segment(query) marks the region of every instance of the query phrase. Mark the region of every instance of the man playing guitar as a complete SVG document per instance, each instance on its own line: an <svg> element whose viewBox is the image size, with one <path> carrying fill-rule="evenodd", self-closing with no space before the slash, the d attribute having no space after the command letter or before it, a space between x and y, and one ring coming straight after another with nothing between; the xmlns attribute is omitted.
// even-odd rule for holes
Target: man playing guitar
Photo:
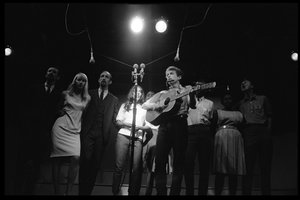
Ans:
<svg viewBox="0 0 300 200"><path fill-rule="evenodd" d="M164 90L156 94L141 106L149 112L146 113L151 113L151 111L155 111L159 112L164 111L168 108L169 104L174 104L170 110L171 115L156 123L160 125L158 131L156 147L155 171L156 177L155 176L157 195L167 195L167 180L166 165L168 161L168 154L173 147L174 158L173 165L172 185L171 186L170 195L180 195L182 181L183 177L185 149L186 149L188 136L187 116L189 105L189 95L185 95L179 98L176 98L176 101L171 101L172 97L185 92L189 92L192 88L191 86L187 86L183 87L180 83L183 73L180 69L174 66L170 66L165 71L167 86L169 86L169 90Z"/></svg>

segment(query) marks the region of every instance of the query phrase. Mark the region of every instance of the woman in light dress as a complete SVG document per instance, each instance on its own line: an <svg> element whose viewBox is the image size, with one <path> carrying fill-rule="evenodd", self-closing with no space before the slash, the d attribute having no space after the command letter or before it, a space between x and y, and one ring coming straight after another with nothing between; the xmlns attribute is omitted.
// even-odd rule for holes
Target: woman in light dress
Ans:
<svg viewBox="0 0 300 200"><path fill-rule="evenodd" d="M237 187L237 179L239 175L245 175L246 171L245 163L244 150L244 145L242 136L240 130L243 120L243 116L241 112L232 110L233 104L233 96L230 91L225 91L221 97L221 102L224 108L215 110L213 118L213 124L216 129L216 133L214 139L214 147L213 168L213 172L216 176L215 177L215 195L221 195L223 188L225 176L228 176L229 195L236 195Z"/></svg>
<svg viewBox="0 0 300 200"><path fill-rule="evenodd" d="M53 161L52 171L52 175L55 195L60 195L60 174L62 163L67 162L69 163L69 167L68 172L66 189L64 195L69 195L70 193L79 169L80 149L80 136L82 116L88 105L91 98L88 92L88 80L87 76L83 73L78 73L74 78L68 89L62 92L61 104L63 104L62 109L59 111L60 115L55 122L52 129L52 145L53 143L51 154L50 156Z"/></svg>

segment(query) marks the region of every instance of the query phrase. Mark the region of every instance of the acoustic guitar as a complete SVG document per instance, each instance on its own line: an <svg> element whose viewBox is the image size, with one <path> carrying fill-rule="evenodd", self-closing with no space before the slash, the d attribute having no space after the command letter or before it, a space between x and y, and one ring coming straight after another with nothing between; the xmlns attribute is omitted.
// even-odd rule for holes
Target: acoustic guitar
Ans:
<svg viewBox="0 0 300 200"><path fill-rule="evenodd" d="M197 85L193 87L189 90L185 91L182 93L178 93L174 90L169 91L165 93L157 93L148 101L151 103L158 103L158 102L162 103L166 106L164 109L160 110L147 110L146 116L146 120L152 124L156 126L160 124L164 121L170 117L175 115L179 111L181 103L182 102L181 97L188 95L189 93L194 91L208 89L213 88L216 86L216 82L212 82L210 83L203 84L201 85Z"/></svg>

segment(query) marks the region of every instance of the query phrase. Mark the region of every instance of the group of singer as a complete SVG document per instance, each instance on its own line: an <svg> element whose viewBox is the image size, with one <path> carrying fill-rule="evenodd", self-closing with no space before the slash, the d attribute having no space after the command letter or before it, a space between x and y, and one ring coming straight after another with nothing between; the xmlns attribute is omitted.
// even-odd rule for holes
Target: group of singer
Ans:
<svg viewBox="0 0 300 200"><path fill-rule="evenodd" d="M133 151L132 172L127 195L141 195L141 188L143 173L147 169L146 191L144 195L152 195L152 188L156 189L156 195L195 195L195 188L198 195L208 195L210 173L215 175L214 184L214 195L224 195L224 180L228 176L228 183L229 195L237 195L238 177L242 176L242 195L251 195L256 157L259 163L262 195L271 195L272 136L271 132L272 122L272 111L268 98L264 95L257 95L254 90L254 83L250 80L243 80L240 87L245 97L237 102L233 91L225 90L220 93L220 101L223 108L216 108L215 103L206 97L213 86L203 81L197 82L195 86L181 84L184 74L178 67L170 66L165 69L166 89L156 93L152 91L146 93L142 87L136 84L129 89L126 101L119 105L119 99L109 91L109 87L112 83L112 73L103 70L98 78L99 88L89 90L87 74L81 73L76 74L66 90L60 92L55 86L60 77L59 69L53 65L47 69L45 83L35 85L27 89L29 96L24 100L25 106L21 106L21 115L18 124L20 131L20 139L13 189L14 195L34 195L34 187L39 175L42 162L49 158L52 163L52 180L55 195L71 195L74 183L78 174L78 195L91 195L100 169L105 150L110 140L115 140L115 159L112 186L112 195L119 195L123 180L126 166ZM68 163L67 181L64 193L60 191L61 173L62 163ZM199 180L196 188L194 172L195 160L198 160L199 172ZM117 134L116 138L111 137L112 126L117 127ZM169 191L167 185L168 173L172 177ZM131 124L135 121L134 134ZM185 194L182 190L184 180L185 186Z"/></svg>

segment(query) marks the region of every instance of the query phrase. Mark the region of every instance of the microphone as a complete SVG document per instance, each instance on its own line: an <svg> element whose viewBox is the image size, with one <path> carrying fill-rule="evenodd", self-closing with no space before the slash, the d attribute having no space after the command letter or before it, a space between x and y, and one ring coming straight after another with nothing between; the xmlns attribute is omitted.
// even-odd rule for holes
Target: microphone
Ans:
<svg viewBox="0 0 300 200"><path fill-rule="evenodd" d="M137 73L138 65L139 64L135 64L133 65L134 71L133 73Z"/></svg>
<svg viewBox="0 0 300 200"><path fill-rule="evenodd" d="M134 77L135 80L137 75L137 71L138 65L136 64L133 65L134 71L132 71L132 79Z"/></svg>
<svg viewBox="0 0 300 200"><path fill-rule="evenodd" d="M91 57L89 62L90 64L94 64L95 62L95 60L93 56L93 51L91 51Z"/></svg>
<svg viewBox="0 0 300 200"><path fill-rule="evenodd" d="M146 64L142 63L140 65L141 71L140 69L140 74L141 82L142 82L144 74L144 71L145 65Z"/></svg>
<svg viewBox="0 0 300 200"><path fill-rule="evenodd" d="M177 62L180 60L179 55L179 46L177 49L176 57L175 55L174 61Z"/></svg>

